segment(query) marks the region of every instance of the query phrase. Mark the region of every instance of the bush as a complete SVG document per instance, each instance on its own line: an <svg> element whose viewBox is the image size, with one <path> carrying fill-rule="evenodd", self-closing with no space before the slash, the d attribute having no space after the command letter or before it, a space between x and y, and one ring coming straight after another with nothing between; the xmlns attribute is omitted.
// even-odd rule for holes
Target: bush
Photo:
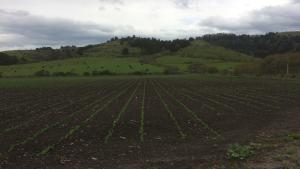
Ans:
<svg viewBox="0 0 300 169"><path fill-rule="evenodd" d="M93 71L92 74L93 76L106 75L115 75L115 73L108 71L110 70L105 70L103 71Z"/></svg>
<svg viewBox="0 0 300 169"><path fill-rule="evenodd" d="M8 54L0 52L0 65L11 65L16 64L18 63L18 59L14 56L6 55Z"/></svg>
<svg viewBox="0 0 300 169"><path fill-rule="evenodd" d="M129 74L134 75L147 75L151 73L149 73L140 71L136 71Z"/></svg>
<svg viewBox="0 0 300 169"><path fill-rule="evenodd" d="M28 61L28 59L24 57L21 57L19 61L21 63L27 63Z"/></svg>
<svg viewBox="0 0 300 169"><path fill-rule="evenodd" d="M201 64L190 64L188 67L188 71L191 73L205 73L205 71L203 67L205 65Z"/></svg>
<svg viewBox="0 0 300 169"><path fill-rule="evenodd" d="M180 73L180 69L177 67L171 66L167 66L169 67L165 67L164 74L179 74Z"/></svg>
<svg viewBox="0 0 300 169"><path fill-rule="evenodd" d="M221 73L224 75L227 75L231 72L229 70L225 69L224 71L223 69Z"/></svg>
<svg viewBox="0 0 300 169"><path fill-rule="evenodd" d="M274 74L272 75L279 74L287 74L287 64L289 67L289 73L292 74L296 74L300 73L300 53L287 53L285 54L279 54L266 57L260 64L262 72L265 74Z"/></svg>
<svg viewBox="0 0 300 169"><path fill-rule="evenodd" d="M238 144L232 144L234 145L229 145L229 148L227 150L227 157L232 160L244 160L249 157L255 153L253 147L246 145L248 146L242 146Z"/></svg>
<svg viewBox="0 0 300 169"><path fill-rule="evenodd" d="M289 134L288 135L288 139L293 141L294 140L300 140L300 133L291 133Z"/></svg>
<svg viewBox="0 0 300 169"><path fill-rule="evenodd" d="M78 76L78 74L73 72L65 72L65 76Z"/></svg>
<svg viewBox="0 0 300 169"><path fill-rule="evenodd" d="M190 64L188 67L188 71L191 73L207 73L214 74L219 72L219 71L216 67L204 65L202 64L197 63L193 64Z"/></svg>
<svg viewBox="0 0 300 169"><path fill-rule="evenodd" d="M56 76L65 76L65 73L63 72L55 72L51 75Z"/></svg>
<svg viewBox="0 0 300 169"><path fill-rule="evenodd" d="M261 67L259 63L244 63L246 64L241 64L235 67L233 71L234 76L235 75L246 74L257 75L261 74L262 70L261 72Z"/></svg>
<svg viewBox="0 0 300 169"><path fill-rule="evenodd" d="M50 74L48 71L44 70L41 70L36 72L35 71L34 76L46 77L51 75Z"/></svg>
<svg viewBox="0 0 300 169"><path fill-rule="evenodd" d="M220 71L215 67L212 66L208 66L206 67L207 73L214 74L218 73Z"/></svg>
<svg viewBox="0 0 300 169"><path fill-rule="evenodd" d="M91 75L90 72L84 72L83 75L86 76L90 76Z"/></svg>
<svg viewBox="0 0 300 169"><path fill-rule="evenodd" d="M56 76L77 76L79 75L73 72L55 72L51 75Z"/></svg>
<svg viewBox="0 0 300 169"><path fill-rule="evenodd" d="M122 55L129 55L129 50L126 46L122 51Z"/></svg>

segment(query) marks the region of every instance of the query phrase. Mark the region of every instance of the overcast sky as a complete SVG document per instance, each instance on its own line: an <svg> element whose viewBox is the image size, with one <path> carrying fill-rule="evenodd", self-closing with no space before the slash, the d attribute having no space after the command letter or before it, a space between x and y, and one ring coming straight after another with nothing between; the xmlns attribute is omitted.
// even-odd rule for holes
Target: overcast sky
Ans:
<svg viewBox="0 0 300 169"><path fill-rule="evenodd" d="M224 32L258 34L273 31L287 31L300 30L300 0L194 0L0 0L0 50L33 48L41 46L50 46L57 47L63 45L83 45L103 42L113 36L126 36L134 34L140 36L151 36L163 39L170 39L187 37L192 36L198 36L209 33Z"/></svg>

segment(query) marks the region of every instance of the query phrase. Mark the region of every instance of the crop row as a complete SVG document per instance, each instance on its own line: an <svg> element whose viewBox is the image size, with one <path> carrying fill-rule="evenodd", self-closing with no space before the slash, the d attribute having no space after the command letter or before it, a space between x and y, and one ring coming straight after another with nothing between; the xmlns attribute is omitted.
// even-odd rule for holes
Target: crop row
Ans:
<svg viewBox="0 0 300 169"><path fill-rule="evenodd" d="M181 105L187 112L191 114L191 116L203 126L203 128L208 130L217 136L217 137L222 138L222 137L218 132L213 129L202 119L196 114L198 113L196 113L183 103L179 100L173 95L165 88L157 82L157 84L162 90L164 92L168 95L174 100L179 104L177 105Z"/></svg>
<svg viewBox="0 0 300 169"><path fill-rule="evenodd" d="M63 141L68 139L77 132L77 131L85 126L92 120L102 111L110 105L115 101L129 89L132 85L130 85L115 94L111 95L104 99L108 99L105 103L101 104L101 107L91 114L86 119L82 121L78 124L74 126L63 136L59 139L56 143L49 145L38 153L38 155L45 155L50 151L52 150Z"/></svg>
<svg viewBox="0 0 300 169"><path fill-rule="evenodd" d="M25 107L21 106L17 103L14 102L9 104L16 106L14 107L18 107L16 108L7 107L7 110L1 110L5 112L14 119L7 118L9 119L3 122L2 121L2 125L6 125L7 124L12 122L10 121L18 121L20 118L23 121L34 116L37 112L43 112L46 110L51 110L55 111L56 108L67 104L66 99L71 99L72 101L79 97L79 99L83 95L89 94L88 93L88 91L91 95L94 91L87 90L90 88L91 84L86 84L75 89L79 92L72 92L75 90L71 89L67 90L60 89L60 90L56 89L46 90L42 92L35 92L35 90L32 91L28 93L26 93L27 96L22 98L27 98L27 100L22 101L22 106L24 103ZM27 97L32 95L34 95L34 97L30 99ZM5 118L3 113L1 113L3 117L1 118ZM50 95L47 93L51 93Z"/></svg>
<svg viewBox="0 0 300 169"><path fill-rule="evenodd" d="M108 143L108 142L114 131L114 129L119 121L123 113L127 110L128 106L132 100L134 96L140 85L140 83L139 83L130 96L125 104L122 108L120 112L118 113L116 118L113 121L112 125L107 134L105 137L104 142L107 143Z"/></svg>
<svg viewBox="0 0 300 169"><path fill-rule="evenodd" d="M0 132L0 136L6 133L13 131L17 129L26 127L33 123L34 122L42 119L47 117L55 115L57 113L61 112L61 111L66 109L67 110L72 107L75 106L80 103L88 103L93 100L96 99L97 96L107 90L111 89L111 87L114 87L122 84L118 84L118 82L116 86L116 84L110 85L112 84L107 84L103 86L102 90L99 91L95 93L94 91L91 91L83 93L79 99L73 102L71 102L67 104L61 104L63 105L55 109L55 111L48 111L38 114L39 115L35 117L28 120L23 119L25 120L24 121L19 123L19 124L9 127ZM93 95L94 93L95 95L95 96ZM27 112L22 112L25 113Z"/></svg>
<svg viewBox="0 0 300 169"><path fill-rule="evenodd" d="M113 93L109 93L106 95L97 100L95 100L92 102L88 104L84 107L68 115L64 118L54 123L50 124L36 132L31 136L17 142L11 145L8 151L9 152L13 151L17 146L21 146L26 144L31 141L33 141L39 136L50 130L50 129L68 122L69 121L74 117L75 117L79 114L86 110L88 110L96 106L102 101L111 97L115 92L111 92Z"/></svg>
<svg viewBox="0 0 300 169"><path fill-rule="evenodd" d="M161 102L165 108L166 111L168 112L169 116L172 120L177 129L178 132L181 138L181 139L185 139L186 138L186 134L183 131L183 130L179 124L176 118L173 113L170 109L168 105L164 100L162 96L158 91L156 87L152 81L151 82L151 83L157 95L158 95Z"/></svg>

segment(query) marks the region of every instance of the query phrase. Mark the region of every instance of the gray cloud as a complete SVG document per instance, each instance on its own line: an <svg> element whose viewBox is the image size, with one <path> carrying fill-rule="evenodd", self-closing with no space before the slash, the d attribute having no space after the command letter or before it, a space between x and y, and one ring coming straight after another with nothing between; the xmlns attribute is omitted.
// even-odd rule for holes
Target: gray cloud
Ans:
<svg viewBox="0 0 300 169"><path fill-rule="evenodd" d="M111 6L116 10L120 11L120 6L123 6L124 4L124 0L99 0L100 4L99 10L106 10L107 8L107 6Z"/></svg>
<svg viewBox="0 0 300 169"><path fill-rule="evenodd" d="M295 0L288 4L284 5L271 7L267 7L262 9L253 11L242 17L236 19L232 18L225 18L218 16L210 17L202 21L199 25L203 27L209 28L218 32L223 32L246 33L251 33L249 34L259 33L272 32L287 31L300 30L300 11L299 13L300 5L300 0Z"/></svg>
<svg viewBox="0 0 300 169"><path fill-rule="evenodd" d="M100 3L108 4L106 3L111 4L123 4L123 0L99 0Z"/></svg>
<svg viewBox="0 0 300 169"><path fill-rule="evenodd" d="M28 46L48 46L71 45L82 45L90 43L97 43L102 42L113 36L122 32L133 32L133 28L128 26L117 26L101 25L93 23L88 23L76 22L71 20L63 19L52 19L39 16L32 15L25 11L7 11L0 8L0 37L2 40L0 38L0 47L1 49L18 48L22 48Z"/></svg>
<svg viewBox="0 0 300 169"><path fill-rule="evenodd" d="M125 36L135 34L141 36L152 36L164 39L172 39L180 37L197 35L197 36L208 33L222 32L245 33L263 33L271 31L275 31L300 30L300 11L300 0L265 0L267 1L254 0L250 2L246 0L237 1L235 0L214 0L210 1L202 0L164 0L160 1L146 0L141 1L137 0L94 0L87 4L85 0L45 1L28 0L25 2L21 0L1 0L0 19L0 50L15 48L24 48L40 46L82 45L102 42L112 36ZM9 11L5 9L22 9L26 11ZM76 20L83 21L88 20L93 22L76 22ZM250 12L246 12L254 9L260 9ZM66 1L72 1L72 5ZM61 19L62 16L69 19ZM264 7L269 4L271 7ZM286 4L280 6L277 4Z"/></svg>
<svg viewBox="0 0 300 169"><path fill-rule="evenodd" d="M191 0L173 0L176 5L180 8L189 8Z"/></svg>

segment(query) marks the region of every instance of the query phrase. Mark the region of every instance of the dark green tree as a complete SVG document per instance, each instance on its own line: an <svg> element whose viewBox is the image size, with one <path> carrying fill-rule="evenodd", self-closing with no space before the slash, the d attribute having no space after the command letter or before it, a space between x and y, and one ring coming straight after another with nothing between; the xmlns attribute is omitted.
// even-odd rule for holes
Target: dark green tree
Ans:
<svg viewBox="0 0 300 169"><path fill-rule="evenodd" d="M18 63L18 59L14 56L11 56L5 53L0 52L0 65L11 65L16 64Z"/></svg>
<svg viewBox="0 0 300 169"><path fill-rule="evenodd" d="M122 54L123 55L129 55L129 50L126 46L124 49L123 47Z"/></svg>

